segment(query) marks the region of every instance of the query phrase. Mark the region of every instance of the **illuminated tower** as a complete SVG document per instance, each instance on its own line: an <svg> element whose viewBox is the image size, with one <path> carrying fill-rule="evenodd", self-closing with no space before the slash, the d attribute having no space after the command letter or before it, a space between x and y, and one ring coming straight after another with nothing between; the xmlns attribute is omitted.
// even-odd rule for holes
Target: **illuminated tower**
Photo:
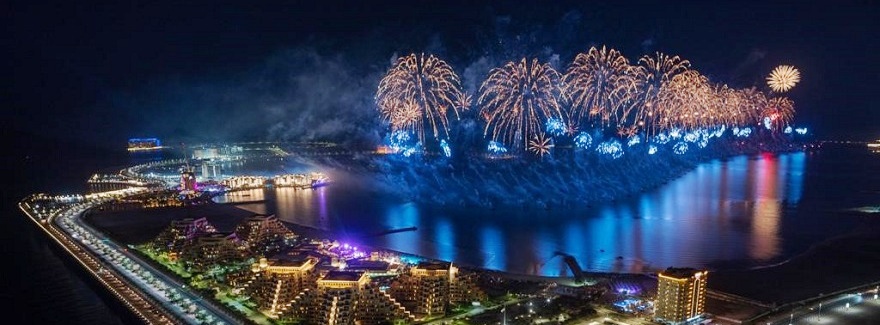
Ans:
<svg viewBox="0 0 880 325"><path fill-rule="evenodd" d="M190 193L194 193L197 189L196 179L194 171L191 167L187 166L181 171L181 175L180 188L182 192Z"/></svg>
<svg viewBox="0 0 880 325"><path fill-rule="evenodd" d="M690 268L669 268L658 275L658 287L657 298L655 302L655 318L667 323L679 324L700 316L704 313L706 290L707 271L703 271Z"/></svg>

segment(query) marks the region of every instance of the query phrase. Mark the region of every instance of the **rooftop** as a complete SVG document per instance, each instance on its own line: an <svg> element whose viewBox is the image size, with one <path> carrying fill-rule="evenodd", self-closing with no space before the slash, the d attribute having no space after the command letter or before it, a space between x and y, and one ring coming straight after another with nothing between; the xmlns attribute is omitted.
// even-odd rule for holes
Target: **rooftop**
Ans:
<svg viewBox="0 0 880 325"><path fill-rule="evenodd" d="M357 281L363 276L363 272L339 271L330 271L320 280L331 281Z"/></svg>
<svg viewBox="0 0 880 325"><path fill-rule="evenodd" d="M278 254L273 256L269 260L273 261L269 265L278 266L285 266L298 267L304 265L308 260L308 256L304 254Z"/></svg>
<svg viewBox="0 0 880 325"><path fill-rule="evenodd" d="M701 272L705 272L705 270L699 270L692 268L677 268L669 267L665 271L661 272L661 275L674 278L683 279L692 277L696 274Z"/></svg>
<svg viewBox="0 0 880 325"><path fill-rule="evenodd" d="M451 265L451 263L441 262L421 262L417 265L416 269L428 270L449 270Z"/></svg>

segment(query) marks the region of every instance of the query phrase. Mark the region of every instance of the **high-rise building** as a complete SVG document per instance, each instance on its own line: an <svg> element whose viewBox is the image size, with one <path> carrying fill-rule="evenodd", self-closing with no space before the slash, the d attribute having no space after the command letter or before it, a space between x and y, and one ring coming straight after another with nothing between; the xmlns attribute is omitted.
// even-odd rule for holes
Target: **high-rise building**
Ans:
<svg viewBox="0 0 880 325"><path fill-rule="evenodd" d="M473 274L461 274L458 268L449 263L423 262L411 268L409 274L402 274L392 286L392 295L406 307L420 317L426 317L445 314L448 305L463 303L482 299L484 295L477 287Z"/></svg>
<svg viewBox="0 0 880 325"><path fill-rule="evenodd" d="M195 173L191 167L187 166L181 170L181 174L180 187L181 192L185 194L191 194L197 192L197 184L196 177Z"/></svg>
<svg viewBox="0 0 880 325"><path fill-rule="evenodd" d="M339 325L351 325L355 324L361 292L364 290L369 282L369 278L365 273L361 272L330 271L318 281L318 295L313 316L316 324Z"/></svg>
<svg viewBox="0 0 880 325"><path fill-rule="evenodd" d="M189 218L178 220L173 220L170 225L157 236L152 242L152 247L157 250L163 252L167 252L175 256L181 253L184 247L192 243L198 237L207 234L216 232L216 229L208 222L206 218L202 217L197 219Z"/></svg>
<svg viewBox="0 0 880 325"><path fill-rule="evenodd" d="M706 290L707 271L688 268L669 268L658 275L658 290L655 305L655 318L663 322L674 324L679 324L700 316L704 313Z"/></svg>
<svg viewBox="0 0 880 325"><path fill-rule="evenodd" d="M198 236L191 245L184 246L182 251L181 258L188 266L196 270L204 271L213 265L232 262L241 259L243 253L239 248L239 241L234 233L224 233L217 232Z"/></svg>
<svg viewBox="0 0 880 325"><path fill-rule="evenodd" d="M247 249L255 253L272 253L277 252L290 245L296 237L284 224L273 215L255 215L245 219L235 227L235 234L243 241Z"/></svg>
<svg viewBox="0 0 880 325"><path fill-rule="evenodd" d="M234 285L245 292L257 302L258 308L277 318L279 314L294 312L289 310L291 302L297 300L300 295L314 288L316 277L315 268L317 261L311 258L299 255L294 256L281 254L270 259L262 258L256 263L252 265L250 274L244 275L235 281Z"/></svg>

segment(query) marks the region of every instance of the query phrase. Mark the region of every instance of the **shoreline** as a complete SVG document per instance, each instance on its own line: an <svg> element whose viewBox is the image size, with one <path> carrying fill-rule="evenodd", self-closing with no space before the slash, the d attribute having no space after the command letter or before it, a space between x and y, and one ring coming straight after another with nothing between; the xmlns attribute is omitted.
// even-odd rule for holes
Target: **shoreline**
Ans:
<svg viewBox="0 0 880 325"><path fill-rule="evenodd" d="M772 293L764 292L765 287L762 281L768 278L790 277L792 273L789 269L800 267L804 263L823 263L829 250L839 254L841 248L852 242L868 242L874 240L880 243L880 225L868 223L876 234L869 230L856 230L815 243L809 248L782 261L767 265L747 268L728 268L712 269L708 288L768 303L783 303L807 297L815 292L829 292L834 288L846 288L859 281L848 281L844 284L836 285L832 283L811 291L807 290L808 294L794 295L789 299L779 299ZM142 242L139 238L149 240L154 234L144 234L144 229L157 229L156 234L174 218L178 219L191 216L194 211L199 216L204 216L221 231L230 231L238 221L245 217L257 213L238 207L234 204L223 204L211 203L201 206L195 206L190 209L178 207L109 212L110 218L114 215L124 215L128 218L145 219L153 219L146 223L141 222L135 227L129 222L120 224L113 220L100 220L96 222L95 217L103 213L90 213L85 216L85 221L125 244L136 244ZM482 267L445 260L471 270L494 273L513 279L526 279L536 281L571 282L572 277L538 275L488 269ZM338 236L331 231L283 221L293 232L308 238L337 240ZM640 273L624 272L599 272L584 270L585 277L610 278L624 276L650 276L653 272ZM435 261L442 261L434 258L366 244L370 249L395 253L400 255ZM137 228L136 235L131 232L119 232L120 227L133 228ZM874 264L880 269L880 252ZM743 283L756 283L761 284L744 287ZM871 280L870 276L857 278ZM793 281L797 283L805 283L800 281Z"/></svg>
<svg viewBox="0 0 880 325"><path fill-rule="evenodd" d="M847 233L830 238L814 244L806 250L784 261L767 266L751 268L746 270L720 270L711 272L708 282L709 288L746 297L769 304L781 305L856 286L880 280L880 273L863 270L880 270L880 225L865 221L863 226ZM776 289L771 291L766 290L767 286L772 284Z"/></svg>

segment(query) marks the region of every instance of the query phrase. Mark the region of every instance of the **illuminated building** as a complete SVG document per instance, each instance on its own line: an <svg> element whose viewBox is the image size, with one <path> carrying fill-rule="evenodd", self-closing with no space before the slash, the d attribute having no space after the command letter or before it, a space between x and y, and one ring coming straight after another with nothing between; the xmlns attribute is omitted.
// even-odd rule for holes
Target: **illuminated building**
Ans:
<svg viewBox="0 0 880 325"><path fill-rule="evenodd" d="M459 269L450 263L433 263L423 262L410 269L409 274L401 275L392 287L392 295L406 307L417 315L424 317L445 314L448 305L464 303L482 299L484 295L477 287L472 274L460 274Z"/></svg>
<svg viewBox="0 0 880 325"><path fill-rule="evenodd" d="M194 149L192 159L203 160L209 160L219 158L219 150L216 148L203 148L199 149Z"/></svg>
<svg viewBox="0 0 880 325"><path fill-rule="evenodd" d="M173 220L170 225L157 236L152 242L152 247L157 250L170 253L177 254L181 253L184 247L194 242L194 240L200 236L216 232L216 230L204 217L199 219L188 218L180 220Z"/></svg>
<svg viewBox="0 0 880 325"><path fill-rule="evenodd" d="M227 178L221 181L221 184L231 190L241 189L260 188L266 185L266 178L259 176L236 176L234 177Z"/></svg>
<svg viewBox="0 0 880 325"><path fill-rule="evenodd" d="M222 169L220 165L214 162L210 162L206 161L201 164L201 174L203 179L213 179L218 178L222 176L221 171Z"/></svg>
<svg viewBox="0 0 880 325"><path fill-rule="evenodd" d="M145 182L140 181L113 174L108 175L102 174L95 174L88 179L89 193L96 193L120 190L132 187L144 187L150 185Z"/></svg>
<svg viewBox="0 0 880 325"><path fill-rule="evenodd" d="M181 193L188 194L194 193L197 189L197 185L195 173L191 167L187 166L181 170L180 185Z"/></svg>
<svg viewBox="0 0 880 325"><path fill-rule="evenodd" d="M304 293L314 288L316 276L315 269L317 260L300 255L290 255L282 254L269 259L261 258L258 263L253 264L249 273L234 281L234 285L245 292L256 301L260 309L275 317L285 312L290 313L291 302L295 301Z"/></svg>
<svg viewBox="0 0 880 325"><path fill-rule="evenodd" d="M368 274L364 272L340 271L329 271L319 278L315 270L316 260L301 254L294 257L287 256L279 258L263 259L252 267L251 276L235 284L258 302L259 308L272 318L284 320L297 320L309 324L387 324L397 320L402 320L410 323L415 321L415 317L389 295L381 290L379 285L372 283Z"/></svg>
<svg viewBox="0 0 880 325"><path fill-rule="evenodd" d="M655 302L655 318L661 321L672 324L679 324L703 315L705 304L707 272L689 268L669 268L658 275L658 287L657 298Z"/></svg>
<svg viewBox="0 0 880 325"><path fill-rule="evenodd" d="M265 253L268 252L276 252L291 244L296 237L284 224L273 215L255 215L247 218L235 227L235 233L244 243L247 249L253 252Z"/></svg>
<svg viewBox="0 0 880 325"><path fill-rule="evenodd" d="M348 324L386 324L396 320L411 322L415 319L405 308L371 282L369 276L363 272L339 271L330 271L317 282L317 290L314 301L309 311L308 317L312 323L317 324L341 325Z"/></svg>
<svg viewBox="0 0 880 325"><path fill-rule="evenodd" d="M162 148L160 140L156 138L130 138L128 141L128 150L131 151L157 150Z"/></svg>
<svg viewBox="0 0 880 325"><path fill-rule="evenodd" d="M189 266L197 270L205 270L211 266L240 259L242 255L239 249L239 241L234 233L222 233L216 232L199 236L189 245L184 246L181 256L182 260Z"/></svg>
<svg viewBox="0 0 880 325"><path fill-rule="evenodd" d="M316 172L306 174L287 174L275 176L272 180L273 184L278 187L297 187L304 188L320 186L326 184L329 180L324 174Z"/></svg>
<svg viewBox="0 0 880 325"><path fill-rule="evenodd" d="M331 271L318 281L318 286L317 309L313 315L315 323L322 324L335 325L354 324L358 307L360 291L364 290L369 281L369 279L365 273L355 272Z"/></svg>

